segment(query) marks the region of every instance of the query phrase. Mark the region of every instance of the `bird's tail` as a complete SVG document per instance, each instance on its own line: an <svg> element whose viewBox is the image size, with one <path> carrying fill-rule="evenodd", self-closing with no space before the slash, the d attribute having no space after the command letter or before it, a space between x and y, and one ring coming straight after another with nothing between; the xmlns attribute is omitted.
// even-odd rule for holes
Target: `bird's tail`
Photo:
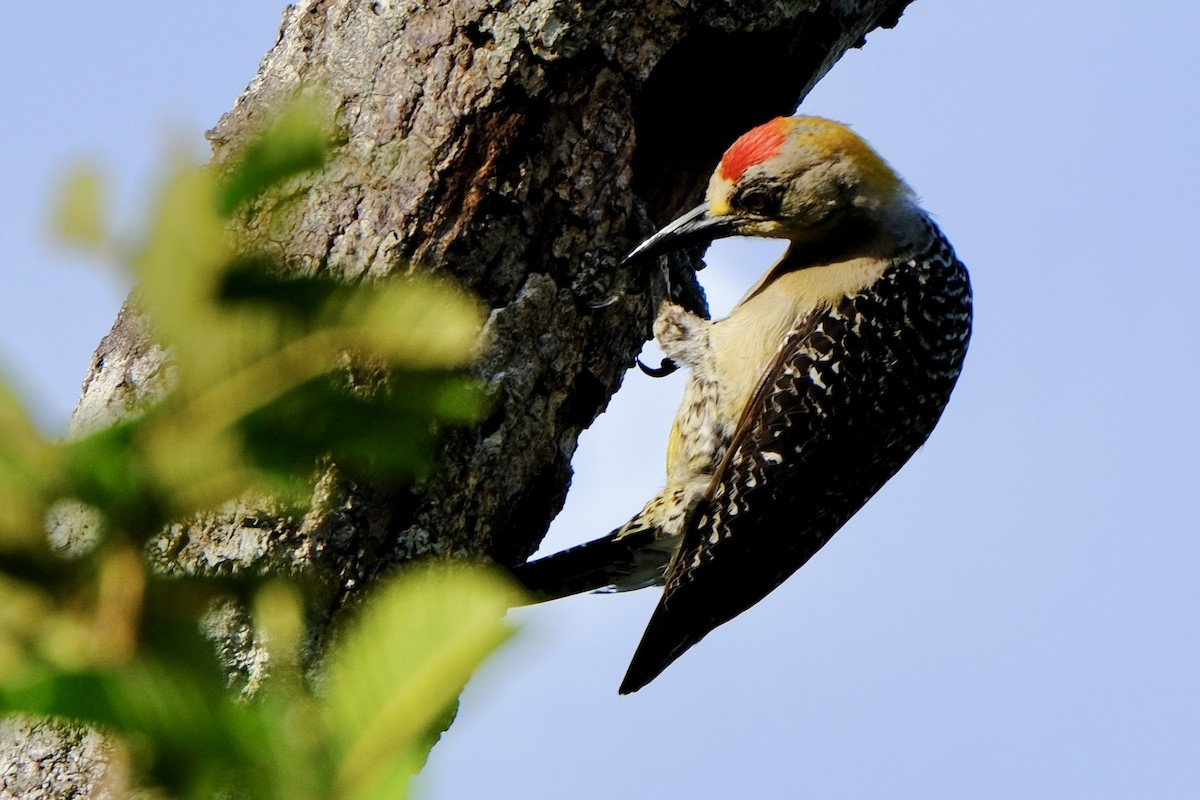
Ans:
<svg viewBox="0 0 1200 800"><path fill-rule="evenodd" d="M513 575L531 594L533 602L541 602L590 591L627 591L661 584L674 549L673 543L661 537L656 529L646 529L620 535L626 528L620 528L604 537L513 568Z"/></svg>

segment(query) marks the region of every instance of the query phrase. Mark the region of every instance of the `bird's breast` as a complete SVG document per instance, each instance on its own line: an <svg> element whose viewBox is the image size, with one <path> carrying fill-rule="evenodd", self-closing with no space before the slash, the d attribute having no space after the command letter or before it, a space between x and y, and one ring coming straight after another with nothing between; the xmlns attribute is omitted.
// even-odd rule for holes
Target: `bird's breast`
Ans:
<svg viewBox="0 0 1200 800"><path fill-rule="evenodd" d="M881 258L865 257L832 264L787 270L786 257L739 302L727 317L713 324L711 335L716 357L717 380L722 389L720 401L723 413L737 418L760 382L790 331L815 314L824 312L876 282L887 269L889 262Z"/></svg>

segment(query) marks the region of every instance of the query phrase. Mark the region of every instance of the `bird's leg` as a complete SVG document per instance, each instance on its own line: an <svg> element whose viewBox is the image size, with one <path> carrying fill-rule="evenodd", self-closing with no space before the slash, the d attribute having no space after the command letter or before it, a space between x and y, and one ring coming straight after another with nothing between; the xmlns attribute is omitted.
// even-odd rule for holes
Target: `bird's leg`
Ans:
<svg viewBox="0 0 1200 800"><path fill-rule="evenodd" d="M654 324L655 337L667 357L663 359L659 367L649 367L638 359L636 363L642 372L651 377L664 377L673 373L684 365L694 372L705 371L711 350L708 333L711 322L670 301L665 301Z"/></svg>
<svg viewBox="0 0 1200 800"><path fill-rule="evenodd" d="M668 485L687 486L695 483L703 487L723 455L729 434L728 425L720 418L720 387L716 372L715 352L711 340L712 322L670 302L665 302L653 326L660 347L670 360L690 369L691 373L684 390L684 396L672 432L673 446L668 449Z"/></svg>
<svg viewBox="0 0 1200 800"><path fill-rule="evenodd" d="M712 322L697 315L674 303L664 302L654 325L654 333L660 347L670 360L692 370L694 374L711 375L712 369L713 351L710 340Z"/></svg>

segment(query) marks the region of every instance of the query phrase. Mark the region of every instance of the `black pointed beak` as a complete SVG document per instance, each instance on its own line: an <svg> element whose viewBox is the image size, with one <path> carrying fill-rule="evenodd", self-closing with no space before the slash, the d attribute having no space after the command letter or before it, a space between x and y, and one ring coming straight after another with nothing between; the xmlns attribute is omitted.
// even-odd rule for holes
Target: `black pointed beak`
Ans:
<svg viewBox="0 0 1200 800"><path fill-rule="evenodd" d="M710 242L716 239L736 234L736 220L727 216L710 216L707 204L703 204L685 213L645 240L636 247L622 260L622 264L627 264L635 260L653 256L691 245Z"/></svg>

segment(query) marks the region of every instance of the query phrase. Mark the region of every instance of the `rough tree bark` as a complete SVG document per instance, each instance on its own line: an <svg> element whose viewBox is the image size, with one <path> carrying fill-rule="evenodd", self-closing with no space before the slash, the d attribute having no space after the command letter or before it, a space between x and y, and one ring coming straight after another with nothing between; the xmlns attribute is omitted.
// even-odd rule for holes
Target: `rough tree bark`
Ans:
<svg viewBox="0 0 1200 800"><path fill-rule="evenodd" d="M619 258L644 234L696 200L722 149L745 128L791 110L833 63L875 27L893 25L910 0L493 0L314 0L286 8L278 40L247 89L209 134L217 163L229 157L272 112L306 84L321 83L334 95L339 137L327 168L303 181L274 207L251 209L237 224L250 243L276 252L298 271L333 273L351 282L416 269L452 274L481 297L491 312L479 345L480 369L497 397L495 411L483 425L448 438L440 473L413 491L354 485L330 470L317 481L312 510L301 520L272 515L270 508L244 508L172 528L155 547L165 568L194 571L269 569L304 572L326 586L330 616L381 571L420 555L471 554L513 563L533 552L564 500L578 434L600 413L646 338L665 285L660 275L618 268ZM139 313L127 305L97 351L71 426L76 433L95 428L162 390L170 354L154 344ZM6 752L2 797L95 796L96 737L54 738L43 725L10 723L0 746ZM236 619L228 619L223 646L230 664L253 682L253 660L239 642ZM677 278L672 284L702 304L693 282Z"/></svg>

